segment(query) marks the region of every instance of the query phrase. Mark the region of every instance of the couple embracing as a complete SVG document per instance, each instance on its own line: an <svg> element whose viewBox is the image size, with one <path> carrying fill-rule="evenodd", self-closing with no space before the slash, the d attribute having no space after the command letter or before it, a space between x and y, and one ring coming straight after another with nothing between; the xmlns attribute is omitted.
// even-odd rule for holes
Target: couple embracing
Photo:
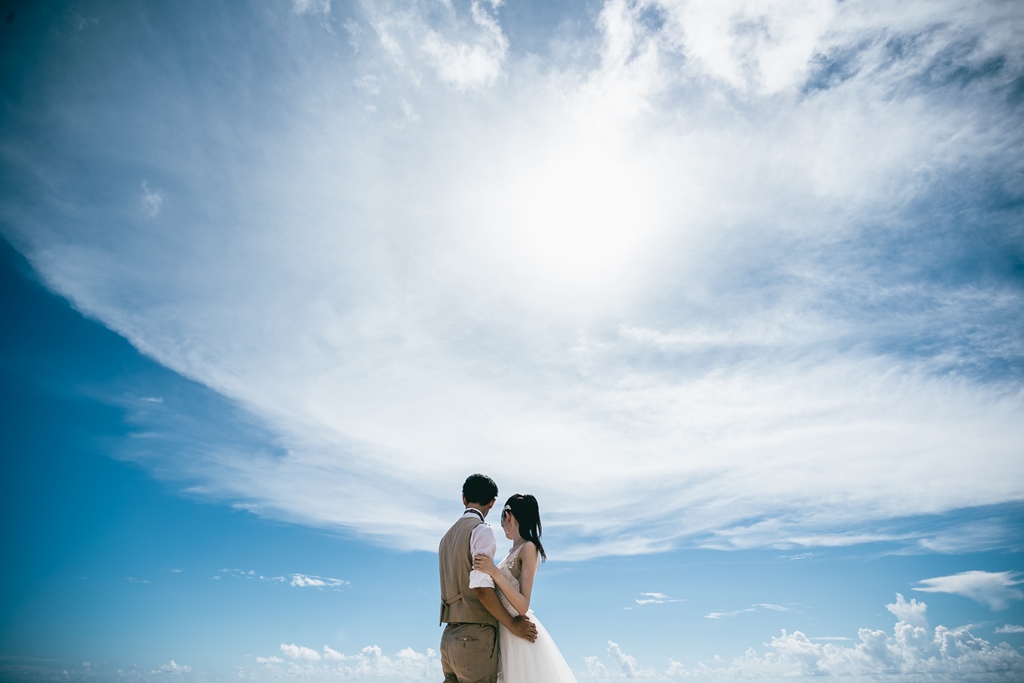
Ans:
<svg viewBox="0 0 1024 683"><path fill-rule="evenodd" d="M493 480L483 474L473 474L465 482L463 488L464 514L443 537L439 549L441 596L441 622L447 623L441 641L441 659L445 683L575 683L574 677L550 636L529 608L534 581L541 559L546 557L540 538L542 529L537 501L532 495L515 494L507 500L501 512L501 527L513 545L505 559L495 566L496 541L493 530L484 520L496 501L498 489Z"/></svg>

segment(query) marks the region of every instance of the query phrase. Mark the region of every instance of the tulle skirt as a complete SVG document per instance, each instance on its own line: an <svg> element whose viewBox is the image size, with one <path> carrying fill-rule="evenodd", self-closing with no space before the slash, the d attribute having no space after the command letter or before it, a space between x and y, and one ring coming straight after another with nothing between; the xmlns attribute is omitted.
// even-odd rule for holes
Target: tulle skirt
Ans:
<svg viewBox="0 0 1024 683"><path fill-rule="evenodd" d="M503 626L499 625L500 646L498 683L577 683L575 678L550 635L531 610L527 614L530 620L536 625L538 633L536 642L532 643L514 635Z"/></svg>

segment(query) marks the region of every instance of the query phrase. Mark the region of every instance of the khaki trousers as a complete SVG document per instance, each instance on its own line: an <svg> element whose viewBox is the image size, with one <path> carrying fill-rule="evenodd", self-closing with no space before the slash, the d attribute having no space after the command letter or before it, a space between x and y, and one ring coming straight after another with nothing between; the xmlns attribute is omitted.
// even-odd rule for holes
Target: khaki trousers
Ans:
<svg viewBox="0 0 1024 683"><path fill-rule="evenodd" d="M496 683L498 662L497 629L491 625L470 623L447 624L442 636L440 648L442 669L445 677L443 683Z"/></svg>

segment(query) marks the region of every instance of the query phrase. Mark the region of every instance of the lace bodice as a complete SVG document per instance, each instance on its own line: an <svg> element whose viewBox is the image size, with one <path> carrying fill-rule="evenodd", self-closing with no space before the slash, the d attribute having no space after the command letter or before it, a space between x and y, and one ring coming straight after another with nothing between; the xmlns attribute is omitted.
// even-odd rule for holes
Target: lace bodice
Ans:
<svg viewBox="0 0 1024 683"><path fill-rule="evenodd" d="M505 558L497 567L513 587L518 591L519 589L519 578L520 568L516 561L524 544L511 550ZM510 604L500 589L497 589L498 595L502 604L509 613L514 617L519 615L518 611Z"/></svg>

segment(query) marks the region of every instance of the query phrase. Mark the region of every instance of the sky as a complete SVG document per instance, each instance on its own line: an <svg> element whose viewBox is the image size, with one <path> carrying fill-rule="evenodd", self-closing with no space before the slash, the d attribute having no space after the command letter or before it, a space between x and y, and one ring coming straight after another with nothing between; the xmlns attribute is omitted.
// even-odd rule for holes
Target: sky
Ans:
<svg viewBox="0 0 1024 683"><path fill-rule="evenodd" d="M436 545L461 510L460 483L473 471L492 475L503 497L523 491L539 497L547 555L532 604L581 681L834 677L844 680L1011 681L1024 677L1024 102L1024 4L1011 1L525 1L512 0L102 2L5 2L0 13L0 387L4 509L0 673L3 680L182 680L439 681Z"/></svg>

